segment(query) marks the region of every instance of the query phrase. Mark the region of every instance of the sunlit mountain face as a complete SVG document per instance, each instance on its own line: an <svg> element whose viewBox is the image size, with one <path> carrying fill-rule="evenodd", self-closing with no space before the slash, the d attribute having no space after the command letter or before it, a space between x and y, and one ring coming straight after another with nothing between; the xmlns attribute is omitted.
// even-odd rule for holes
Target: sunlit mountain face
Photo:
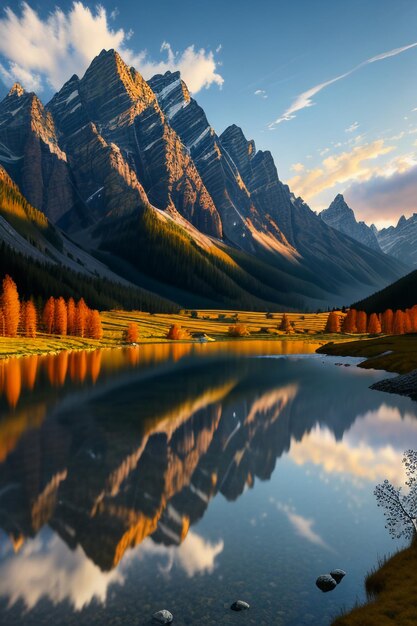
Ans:
<svg viewBox="0 0 417 626"><path fill-rule="evenodd" d="M340 366L316 354L296 356L314 350L314 344L292 345L293 355L282 356L280 343L268 342L268 356L261 341L224 345L179 344L12 360L1 364L0 528L0 614L5 624L38 624L47 618L57 624L90 624L93 615L104 625L137 615L139 624L146 624L151 613L167 603L187 623L193 623L202 606L207 624L229 623L224 604L242 595L257 605L259 623L268 623L268 616L282 610L282 624L311 624L330 616L362 594L363 574L391 544L372 494L374 483L389 477L395 484L402 480L401 454L417 436L416 406L407 399L371 391L369 385L382 376L375 372ZM324 603L314 587L315 576L337 565L349 571L343 586Z"/></svg>

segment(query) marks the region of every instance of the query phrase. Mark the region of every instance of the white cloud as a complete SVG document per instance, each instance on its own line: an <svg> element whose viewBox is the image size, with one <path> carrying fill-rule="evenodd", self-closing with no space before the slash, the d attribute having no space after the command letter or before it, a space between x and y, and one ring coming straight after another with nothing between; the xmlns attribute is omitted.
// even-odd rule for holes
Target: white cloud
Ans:
<svg viewBox="0 0 417 626"><path fill-rule="evenodd" d="M160 556L166 559L166 564L161 568L164 573L170 573L175 563L191 578L197 574L212 573L215 567L215 561L217 556L222 553L224 546L223 540L219 540L215 544L205 540L195 532L190 531L183 543L178 546L165 546L162 544L156 544L151 538L147 538L140 546L138 551L133 552L130 558L136 559L147 555L156 556Z"/></svg>
<svg viewBox="0 0 417 626"><path fill-rule="evenodd" d="M254 95L255 95L262 98L266 99L268 96L265 90L261 89L257 89L256 91L255 89Z"/></svg>
<svg viewBox="0 0 417 626"><path fill-rule="evenodd" d="M347 133L351 133L355 131L359 128L359 123L356 121L349 126L345 129L346 134Z"/></svg>
<svg viewBox="0 0 417 626"><path fill-rule="evenodd" d="M207 88L213 83L221 87L224 81L221 75L216 72L217 65L212 52L203 49L197 50L193 45L188 47L181 53L174 53L169 43L163 42L161 48L161 52L166 53L166 59L158 62L149 59L146 52L142 52L135 54L128 50L121 50L121 53L126 62L136 67L146 79L158 73L164 73L169 70L172 71L180 71L181 75L191 92L196 93L203 88Z"/></svg>
<svg viewBox="0 0 417 626"><path fill-rule="evenodd" d="M350 70L331 79L316 85L297 96L291 105L280 116L268 126L272 128L281 123L288 120L294 119L296 113L302 109L310 107L314 105L313 97L321 91L332 84L349 76L360 69L365 66L397 55L417 46L417 42L382 53L364 61Z"/></svg>
<svg viewBox="0 0 417 626"><path fill-rule="evenodd" d="M47 598L55 605L66 600L78 611L95 599L103 605L106 601L108 589L111 584L123 584L124 580L119 571L103 572L91 561L87 557L79 546L74 550L70 550L58 536L44 539L41 535L35 539L30 540L24 545L18 554L14 554L2 561L0 568L0 595L7 598L11 606L21 599L27 609L31 609L43 598Z"/></svg>
<svg viewBox="0 0 417 626"><path fill-rule="evenodd" d="M297 514L294 508L282 503L278 502L276 506L278 510L284 513L297 534L311 543L328 550L332 550L319 534L313 530L314 520L305 517L299 514Z"/></svg>
<svg viewBox="0 0 417 626"><path fill-rule="evenodd" d="M66 13L58 7L43 20L27 3L23 3L21 14L17 15L10 8L6 8L4 17L0 19L0 52L8 61L7 67L0 67L0 71L7 83L17 80L27 88L41 91L45 81L52 89L58 89L74 73L82 75L94 57L103 49L117 49L128 64L135 64L138 70L147 78L158 72L179 70L190 90L194 93L213 84L223 85L223 77L216 71L218 64L212 52L190 46L181 52L173 52L170 45L164 41L160 50L166 55L165 60L157 61L150 59L146 51L136 53L126 45L132 35L132 31L126 32L122 29L114 29L110 27L106 10L100 4L93 10L77 0ZM117 17L117 8L108 15L114 21Z"/></svg>

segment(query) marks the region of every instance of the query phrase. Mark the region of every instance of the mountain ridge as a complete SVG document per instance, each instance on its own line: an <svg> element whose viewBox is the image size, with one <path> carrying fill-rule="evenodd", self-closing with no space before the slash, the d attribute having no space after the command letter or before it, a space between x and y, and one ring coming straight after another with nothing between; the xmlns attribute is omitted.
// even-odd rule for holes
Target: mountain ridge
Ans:
<svg viewBox="0 0 417 626"><path fill-rule="evenodd" d="M313 307L345 302L381 287L405 273L405 267L399 262L359 244L328 226L280 180L271 152L257 151L253 141L247 141L240 128L234 124L218 136L208 121L205 112L191 95L178 73L159 74L146 82L136 69L127 66L117 52L103 50L92 62L82 78L73 75L44 107L35 96L16 87L0 104L0 163L41 210L88 251L120 266L119 259L130 266L129 274L147 276L170 289L172 285L191 296L206 297L207 290L217 305Z"/></svg>

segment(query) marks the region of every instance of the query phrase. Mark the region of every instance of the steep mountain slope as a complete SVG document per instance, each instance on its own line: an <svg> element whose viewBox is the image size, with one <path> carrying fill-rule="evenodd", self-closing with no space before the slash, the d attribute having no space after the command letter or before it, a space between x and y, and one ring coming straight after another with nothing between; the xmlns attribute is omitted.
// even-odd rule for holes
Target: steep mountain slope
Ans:
<svg viewBox="0 0 417 626"><path fill-rule="evenodd" d="M390 308L394 310L410 308L417 304L417 269L387 287L358 302L353 305L356 309L365 311L369 313L374 312L380 313Z"/></svg>
<svg viewBox="0 0 417 626"><path fill-rule="evenodd" d="M381 248L386 254L390 255L404 263L409 267L417 267L417 213L414 213L411 217L407 219L403 215L399 220L396 226L392 226L379 231L375 229L375 233Z"/></svg>
<svg viewBox="0 0 417 626"><path fill-rule="evenodd" d="M342 194L338 194L328 208L322 211L320 214L321 219L328 225L345 234L365 245L377 251L381 251L377 236L372 228L362 221L358 222L353 211L346 203Z"/></svg>
<svg viewBox="0 0 417 626"><path fill-rule="evenodd" d="M61 141L68 155L78 187L85 202L91 205L93 211L99 207L100 214L126 214L148 201L158 208L182 215L203 232L221 237L221 223L215 207L188 153L166 121L153 92L137 71L128 68L116 51L102 52L92 63L81 80L74 76L52 100L48 106L59 128Z"/></svg>
<svg viewBox="0 0 417 626"><path fill-rule="evenodd" d="M158 75L146 83L136 69L128 67L114 50L104 51L93 60L82 79L74 75L44 108L34 94L27 94L17 85L0 105L0 160L14 180L30 191L33 204L72 235L79 244L129 280L188 306L206 305L254 308L313 308L344 303L363 296L405 273L403 264L358 243L328 226L280 181L271 153L256 150L253 141L247 141L239 127L231 126L218 138L203 110L191 96L177 72Z"/></svg>
<svg viewBox="0 0 417 626"><path fill-rule="evenodd" d="M76 196L71 180L66 156L58 144L54 121L35 94L26 92L16 83L0 104L0 164L4 166L19 186L22 192L30 203L41 211L55 223L65 222L65 218L72 219L78 210Z"/></svg>
<svg viewBox="0 0 417 626"><path fill-rule="evenodd" d="M156 94L159 103L170 123L188 149L221 217L224 235L228 241L247 251L256 252L260 244L289 258L297 258L297 252L286 239L275 223L256 209L237 165L222 146L219 138L207 119L205 112L190 95L178 72L167 72L163 75L157 75L150 80L149 84Z"/></svg>
<svg viewBox="0 0 417 626"><path fill-rule="evenodd" d="M33 295L45 297L62 295L66 297L72 295L78 297L84 296L92 306L103 308L122 306L133 308L148 308L159 311L171 311L176 309L175 305L151 293L139 289L113 272L105 265L90 255L74 243L61 231L50 223L44 214L29 204L9 177L4 168L0 166L0 259L1 279L7 272L14 277L22 296L28 297Z"/></svg>

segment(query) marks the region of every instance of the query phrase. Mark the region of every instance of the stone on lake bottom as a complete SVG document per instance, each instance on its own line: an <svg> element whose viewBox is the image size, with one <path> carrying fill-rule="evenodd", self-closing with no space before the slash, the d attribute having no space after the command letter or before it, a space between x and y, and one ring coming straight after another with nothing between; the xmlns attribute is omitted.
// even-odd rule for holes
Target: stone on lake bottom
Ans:
<svg viewBox="0 0 417 626"><path fill-rule="evenodd" d="M240 600L238 600L233 603L230 608L234 611L239 611L246 610L250 608L250 606L247 602Z"/></svg>
<svg viewBox="0 0 417 626"><path fill-rule="evenodd" d="M331 575L325 574L327 575L322 575L318 577L316 581L316 585L321 591L325 593L326 592L332 591L337 585L336 581Z"/></svg>
<svg viewBox="0 0 417 626"><path fill-rule="evenodd" d="M344 577L345 577L346 573L344 570L340 569L335 569L330 572L330 576L335 580L338 585Z"/></svg>
<svg viewBox="0 0 417 626"><path fill-rule="evenodd" d="M153 617L152 615L154 621L160 624L168 624L172 622L173 620L173 616L168 610L164 609L153 614Z"/></svg>

